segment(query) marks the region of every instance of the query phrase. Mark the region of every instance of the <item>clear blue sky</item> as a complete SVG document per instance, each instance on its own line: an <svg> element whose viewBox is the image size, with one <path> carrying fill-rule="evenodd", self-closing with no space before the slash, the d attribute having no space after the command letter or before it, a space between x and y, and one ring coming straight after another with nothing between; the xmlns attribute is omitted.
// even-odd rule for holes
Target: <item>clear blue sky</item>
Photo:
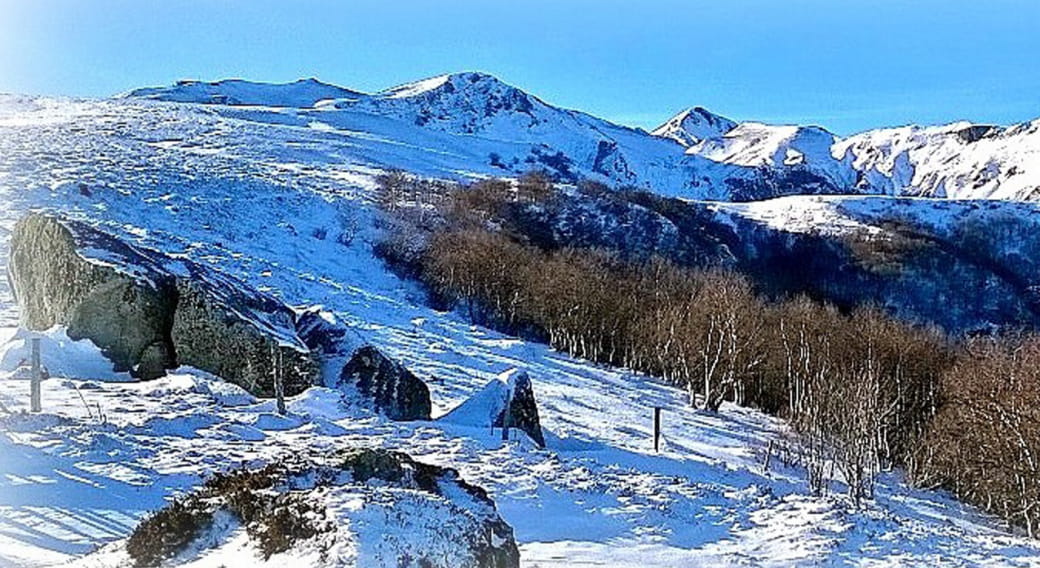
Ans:
<svg viewBox="0 0 1040 568"><path fill-rule="evenodd" d="M349 1L189 0L0 0L0 92L104 97L137 86L169 83L178 78L213 79L231 77L280 82L310 76L356 89L375 90L422 77L458 70L484 70L552 102L632 125L652 127L683 108L699 104L735 119L819 124L843 134L883 125L945 122L960 119L1007 123L1040 117L1040 0L855 0L573 1L561 0L422 2L401 0Z"/></svg>

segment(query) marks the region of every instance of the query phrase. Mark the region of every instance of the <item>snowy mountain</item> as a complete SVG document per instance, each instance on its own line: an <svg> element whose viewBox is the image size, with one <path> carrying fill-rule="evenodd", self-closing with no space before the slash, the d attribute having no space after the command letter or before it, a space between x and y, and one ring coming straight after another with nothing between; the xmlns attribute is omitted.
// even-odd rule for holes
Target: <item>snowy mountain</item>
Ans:
<svg viewBox="0 0 1040 568"><path fill-rule="evenodd" d="M702 107L693 107L678 114L651 132L655 136L673 139L687 148L703 140L721 137L737 126L737 123L727 118L712 113Z"/></svg>
<svg viewBox="0 0 1040 568"><path fill-rule="evenodd" d="M320 101L331 99L340 99L360 96L360 93L310 78L283 84L272 84L233 79L213 82L205 82L193 80L182 80L171 86L138 88L121 95L122 97L190 103L231 105L250 105L305 108L313 106Z"/></svg>
<svg viewBox="0 0 1040 568"><path fill-rule="evenodd" d="M0 96L0 270L6 272L13 224L31 210L54 210L140 247L208 267L295 307L320 305L430 385L433 421L396 422L352 405L335 389L314 387L288 399L288 415L230 383L193 368L176 369L158 380L138 382L115 370L94 345L70 340L59 327L45 334L44 351L53 377L43 383L44 413L28 415L28 385L16 375L0 377L0 461L0 566L105 565L141 520L174 498L195 491L213 473L365 445L406 452L420 462L457 469L465 481L485 489L515 536L523 566L830 565L1036 566L1040 546L943 493L913 490L896 471L882 475L875 500L859 510L840 499L810 495L805 470L763 458L789 431L782 421L728 403L718 415L690 411L687 393L650 377L577 359L540 345L473 325L461 314L431 309L413 283L400 279L375 257L374 177L392 167L451 180L517 174L539 165L570 181L581 177L641 185L663 196L732 198L740 187L746 197L805 191L796 180L825 179L803 169L818 163L827 133L745 128L704 157L671 140L556 107L481 74L457 74L368 95L338 88L249 85L231 82L155 90L104 101ZM898 219L936 237L953 233L967 221L1005 230L998 253L1006 266L1036 255L1014 231L1034 233L1035 205L1009 202L970 203L939 199L792 196L748 203L695 203L714 223L751 242L768 232L778 242L794 242L797 234L834 238L879 231ZM380 550L384 526L434 528L452 502L416 494L400 499L410 515L395 515L391 500L410 490L373 484L359 489L335 485L321 500L332 518L351 524L335 548L344 565ZM537 402L546 448L518 439L506 441L472 420L438 421L514 369L528 373ZM633 204L630 215L611 218L622 238L642 233L639 218L659 223L639 244L672 246L690 235L677 227L700 222L684 208L668 209L671 218ZM241 525L216 524L211 549L192 550L197 567L257 560ZM0 332L3 372L21 363L27 349L10 283L0 278ZM1007 152L1026 173L1030 154L1014 142L1036 136L1027 128L1011 128L968 143L942 135L942 147ZM652 408L663 408L664 441L661 453L652 452ZM933 136L905 159L931 165ZM979 289L1002 292L1004 284L981 272ZM314 563L315 549L272 561ZM884 159L861 160L885 179ZM360 506L372 495L387 499L374 508ZM910 143L889 135L894 153ZM866 157L866 142L849 150Z"/></svg>
<svg viewBox="0 0 1040 568"><path fill-rule="evenodd" d="M296 118L310 116L314 127L370 133L375 137L459 157L440 174L457 176L459 172L508 175L536 168L548 170L561 180L572 182L585 178L646 188L665 194L691 198L750 200L799 193L854 193L969 198L1035 199L1040 196L1040 172L1030 172L1040 149L1040 122L1004 128L962 122L940 127L908 127L870 131L843 139L816 126L779 126L752 122L738 123L697 106L684 111L649 133L555 106L485 73L466 72L439 76L394 87L378 93L366 94L309 79L278 86L237 80L212 82L185 81L169 87L138 89L125 94L126 98L232 106L244 105L294 108ZM415 168L411 160L386 166Z"/></svg>
<svg viewBox="0 0 1040 568"><path fill-rule="evenodd" d="M933 127L908 126L900 128L874 130L850 137L834 145L833 155L852 156L852 165L862 176L859 186L894 194L905 194L962 199L995 199L1040 200L1040 176L1037 171L1040 160L1040 119L1006 128L962 122Z"/></svg>
<svg viewBox="0 0 1040 568"><path fill-rule="evenodd" d="M439 76L368 94L308 79L281 85L234 80L213 82L184 81L168 87L138 89L125 94L125 98L225 106L258 106L296 109L295 118L311 117L311 127L372 134L371 139L438 151L445 163L439 175L458 176L460 172L509 175L536 168L546 169L565 182L585 178L646 188L665 194L694 198L745 200L799 193L857 193L969 198L1033 199L1039 196L1040 173L1030 172L1040 149L1040 124L1035 122L1004 128L962 122L940 127L908 127L871 131L841 139L819 127L737 123L697 106L680 113L650 133L605 121L581 112L559 108L487 74L467 72ZM414 159L385 166L415 168Z"/></svg>
<svg viewBox="0 0 1040 568"><path fill-rule="evenodd" d="M718 162L751 167L764 167L776 170L798 170L812 173L826 180L837 190L847 190L857 178L848 159L837 160L830 155L838 137L820 127L778 126L747 122L735 127L720 137L704 139L686 150L688 154L699 155Z"/></svg>

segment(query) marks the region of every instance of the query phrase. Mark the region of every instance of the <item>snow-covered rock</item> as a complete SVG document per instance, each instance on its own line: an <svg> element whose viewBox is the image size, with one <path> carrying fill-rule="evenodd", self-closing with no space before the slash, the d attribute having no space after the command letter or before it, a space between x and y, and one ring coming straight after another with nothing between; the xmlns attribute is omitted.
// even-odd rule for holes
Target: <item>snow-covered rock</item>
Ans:
<svg viewBox="0 0 1040 568"><path fill-rule="evenodd" d="M484 428L502 428L506 426L520 430L528 436L539 446L545 446L545 439L542 430L531 380L526 370L510 369L489 382L483 388L440 419L438 420L445 423Z"/></svg>
<svg viewBox="0 0 1040 568"><path fill-rule="evenodd" d="M356 351L342 369L338 386L355 390L372 401L377 409L393 420L430 420L431 403L429 390L425 383L419 379L401 364L388 358L372 345L365 345Z"/></svg>
<svg viewBox="0 0 1040 568"><path fill-rule="evenodd" d="M464 481L455 470L419 462L401 452L363 448L343 451L310 460L294 456L263 469L244 469L221 474L210 479L201 489L160 510L139 524L129 538L112 544L73 563L79 567L166 566L190 566L194 567L307 565L334 568L374 567L401 568L519 568L519 554L512 529L501 517L485 491Z"/></svg>

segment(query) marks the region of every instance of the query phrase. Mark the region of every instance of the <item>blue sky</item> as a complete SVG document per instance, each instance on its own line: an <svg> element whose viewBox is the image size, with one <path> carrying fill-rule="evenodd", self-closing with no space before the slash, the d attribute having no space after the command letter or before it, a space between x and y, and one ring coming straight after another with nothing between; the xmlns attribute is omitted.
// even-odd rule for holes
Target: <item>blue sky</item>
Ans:
<svg viewBox="0 0 1040 568"><path fill-rule="evenodd" d="M738 120L819 124L843 134L879 126L969 120L1008 123L1040 117L1040 3L1035 0L872 0L732 0L669 2L595 0L500 2L477 0L449 2L390 0L346 2L242 0L188 1L74 0L0 0L0 92L104 97L137 86L171 83L174 79L242 77L271 82L311 76L361 90L377 90L422 77L459 70L484 70L558 105L579 109L626 124L651 128L685 107L699 105Z"/></svg>

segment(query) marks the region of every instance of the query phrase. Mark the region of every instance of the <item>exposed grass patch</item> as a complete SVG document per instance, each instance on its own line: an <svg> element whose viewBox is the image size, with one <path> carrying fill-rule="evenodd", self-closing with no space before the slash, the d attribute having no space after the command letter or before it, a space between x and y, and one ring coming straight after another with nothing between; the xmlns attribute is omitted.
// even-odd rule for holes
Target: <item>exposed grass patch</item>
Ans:
<svg viewBox="0 0 1040 568"><path fill-rule="evenodd" d="M211 525L214 511L201 502L198 498L192 497L176 500L166 507L156 512L141 522L128 539L126 547L128 553L138 567L158 566L163 560L174 556L190 544Z"/></svg>
<svg viewBox="0 0 1040 568"><path fill-rule="evenodd" d="M260 470L243 469L218 474L208 479L199 491L187 497L181 498L155 513L140 524L131 535L127 544L127 551L137 567L152 567L182 552L211 526L214 514L219 510L227 510L239 520L266 560L275 554L286 551L296 543L335 529L316 522L324 516L324 509L310 500L306 491L293 489L295 474L288 466L270 465Z"/></svg>
<svg viewBox="0 0 1040 568"><path fill-rule="evenodd" d="M215 513L222 510L230 512L242 525L264 559L286 551L300 542L337 530L335 525L327 521L324 507L311 496L314 489L349 482L361 484L374 479L394 486L410 488L441 496L440 482L448 479L479 500L490 501L482 489L465 483L454 470L417 462L405 454L382 449L361 448L343 451L318 464L294 458L274 463L260 469L240 469L213 475L193 494L179 498L147 518L134 531L127 542L127 552L138 568L154 567L184 551L211 527Z"/></svg>

